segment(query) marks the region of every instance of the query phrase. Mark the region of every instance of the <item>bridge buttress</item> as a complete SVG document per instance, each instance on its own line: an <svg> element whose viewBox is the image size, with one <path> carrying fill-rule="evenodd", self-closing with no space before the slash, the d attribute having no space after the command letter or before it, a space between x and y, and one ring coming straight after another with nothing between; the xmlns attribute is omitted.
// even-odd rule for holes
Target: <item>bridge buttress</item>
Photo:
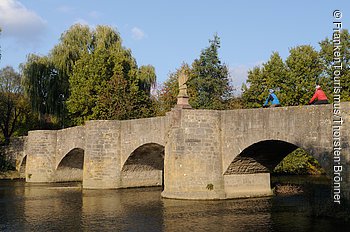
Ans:
<svg viewBox="0 0 350 232"><path fill-rule="evenodd" d="M34 131L29 131L28 136L26 151L27 158L26 167L26 182L53 182L55 177L55 160L57 140L57 131L43 130L38 130Z"/></svg>
<svg viewBox="0 0 350 232"><path fill-rule="evenodd" d="M93 189L112 189L120 187L121 159L120 154L120 121L104 120L99 120L97 121L87 121L85 127L86 128L85 135L86 136L83 173L83 187Z"/></svg>
<svg viewBox="0 0 350 232"><path fill-rule="evenodd" d="M191 199L225 199L224 186L224 182L222 172L222 161L220 149L220 115L218 111L200 110L183 110L175 109L169 117L173 117L168 139L165 148L164 175L164 190L161 195L166 198Z"/></svg>

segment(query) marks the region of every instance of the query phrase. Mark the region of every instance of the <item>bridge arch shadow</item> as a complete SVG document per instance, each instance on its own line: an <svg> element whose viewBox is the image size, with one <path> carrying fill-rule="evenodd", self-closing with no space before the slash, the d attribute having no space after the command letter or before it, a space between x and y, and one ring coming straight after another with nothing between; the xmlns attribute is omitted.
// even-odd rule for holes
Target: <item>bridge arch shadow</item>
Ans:
<svg viewBox="0 0 350 232"><path fill-rule="evenodd" d="M158 186L162 186L164 177L163 178L164 166L164 146L156 143L147 143L140 146L133 151L127 159L122 167L121 174L121 187L135 187Z"/></svg>
<svg viewBox="0 0 350 232"><path fill-rule="evenodd" d="M82 181L83 179L84 154L84 150L81 148L75 148L71 150L58 162L56 169L56 175L55 180L58 182L79 181Z"/></svg>
<svg viewBox="0 0 350 232"><path fill-rule="evenodd" d="M234 159L228 167L224 174L224 175L237 174L242 174L263 173L272 172L277 165L289 154L299 147L291 143L279 140L265 140L253 144L246 148L238 155Z"/></svg>
<svg viewBox="0 0 350 232"><path fill-rule="evenodd" d="M317 159L323 156L315 152L318 150L311 147L306 147L306 148L287 142L279 140L264 140L253 144L244 149L241 153L236 156L230 164L224 173L224 179L226 196L229 198L243 197L266 196L272 194L270 175L278 164L288 155L297 149L300 148L307 152L311 156L317 160L322 168L325 169L326 162L322 163Z"/></svg>
<svg viewBox="0 0 350 232"><path fill-rule="evenodd" d="M25 155L21 160L17 167L17 171L19 172L19 176L21 179L25 179L26 164L27 162L27 155Z"/></svg>

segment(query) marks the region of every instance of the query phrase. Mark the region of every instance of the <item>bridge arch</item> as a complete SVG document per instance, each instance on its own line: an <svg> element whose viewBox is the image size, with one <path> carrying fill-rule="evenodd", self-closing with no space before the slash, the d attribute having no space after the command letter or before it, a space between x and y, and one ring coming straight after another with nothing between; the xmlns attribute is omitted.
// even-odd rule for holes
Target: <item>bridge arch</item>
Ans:
<svg viewBox="0 0 350 232"><path fill-rule="evenodd" d="M255 142L251 144L237 154L235 154L233 159L226 170L224 170L223 177L225 185L226 198L261 196L272 195L270 176L270 174L279 163L289 154L298 148L302 148L317 160L320 164L322 168L326 170L328 162L321 163L319 159L321 156L317 153L317 149L311 146L307 146L303 147L293 143L277 139L268 139Z"/></svg>
<svg viewBox="0 0 350 232"><path fill-rule="evenodd" d="M239 154L235 154L233 159L226 170L225 169L223 175L225 186L225 192L227 198L259 196L266 196L272 194L270 176L276 166L290 153L299 148L304 150L318 161L321 167L325 170L327 175L330 176L330 170L326 171L331 158L328 154L327 149L321 150L311 146L300 146L301 142L297 144L277 139L266 139L251 144L243 149ZM319 159L323 157L328 157L328 159ZM321 154L317 152L320 151Z"/></svg>
<svg viewBox="0 0 350 232"><path fill-rule="evenodd" d="M298 146L294 144L287 142L279 140L265 140L253 144L246 148L237 156L234 159L227 169L224 174L247 174L265 172L272 172L277 165L289 154L298 148Z"/></svg>
<svg viewBox="0 0 350 232"><path fill-rule="evenodd" d="M164 146L157 143L147 143L140 146L133 151L125 162L122 166L121 173L121 183L123 187L132 187L155 186L161 186L163 183L164 157Z"/></svg>
<svg viewBox="0 0 350 232"><path fill-rule="evenodd" d="M331 151L326 148L320 149L316 146L312 146L312 144L303 143L299 140L293 141L295 142L278 139L267 139L251 143L238 153L234 154L233 159L224 171L224 175L236 174L267 173L271 173L276 166L289 154L295 150L299 148L303 149L310 155L318 161L321 166L326 172L329 176L332 172L332 164L329 160L329 154Z"/></svg>
<svg viewBox="0 0 350 232"><path fill-rule="evenodd" d="M73 148L65 155L59 161L56 166L56 181L82 181L83 179L84 156L84 149L80 148Z"/></svg>

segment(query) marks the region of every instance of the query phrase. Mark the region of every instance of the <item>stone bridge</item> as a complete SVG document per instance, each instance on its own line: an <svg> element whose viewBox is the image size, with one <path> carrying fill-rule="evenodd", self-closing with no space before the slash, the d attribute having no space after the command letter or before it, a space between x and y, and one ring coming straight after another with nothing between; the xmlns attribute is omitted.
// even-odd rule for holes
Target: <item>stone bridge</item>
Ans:
<svg viewBox="0 0 350 232"><path fill-rule="evenodd" d="M162 196L169 198L190 199L220 199L271 195L270 173L283 158L298 147L302 148L317 159L330 178L337 175L342 177L340 192L349 198L350 188L350 171L349 167L350 157L350 101L340 104L343 122L340 128L340 134L336 134L341 140L341 149L338 154L334 152L333 110L332 105L306 106L221 111L184 109L176 108L163 117L121 121L87 121L85 125L61 130L46 130L30 131L25 143L23 163L26 164L25 175L28 182L82 181L83 187L96 189L150 186L164 186ZM334 174L334 166L341 166L342 171Z"/></svg>

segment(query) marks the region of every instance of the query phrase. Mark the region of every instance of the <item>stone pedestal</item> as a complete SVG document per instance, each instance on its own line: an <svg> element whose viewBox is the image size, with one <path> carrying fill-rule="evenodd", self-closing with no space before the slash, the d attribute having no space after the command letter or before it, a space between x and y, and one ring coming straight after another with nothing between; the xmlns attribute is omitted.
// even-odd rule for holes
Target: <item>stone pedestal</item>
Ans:
<svg viewBox="0 0 350 232"><path fill-rule="evenodd" d="M188 76L186 75L184 70L182 70L180 74L178 79L179 87L179 92L177 98L177 105L174 107L176 108L185 109L189 109L193 108L189 105L189 97L187 93L187 85L186 83L188 79Z"/></svg>
<svg viewBox="0 0 350 232"><path fill-rule="evenodd" d="M177 106L176 104L175 108L188 109L192 109L191 105L189 105L189 97L187 96L178 96L177 99Z"/></svg>

